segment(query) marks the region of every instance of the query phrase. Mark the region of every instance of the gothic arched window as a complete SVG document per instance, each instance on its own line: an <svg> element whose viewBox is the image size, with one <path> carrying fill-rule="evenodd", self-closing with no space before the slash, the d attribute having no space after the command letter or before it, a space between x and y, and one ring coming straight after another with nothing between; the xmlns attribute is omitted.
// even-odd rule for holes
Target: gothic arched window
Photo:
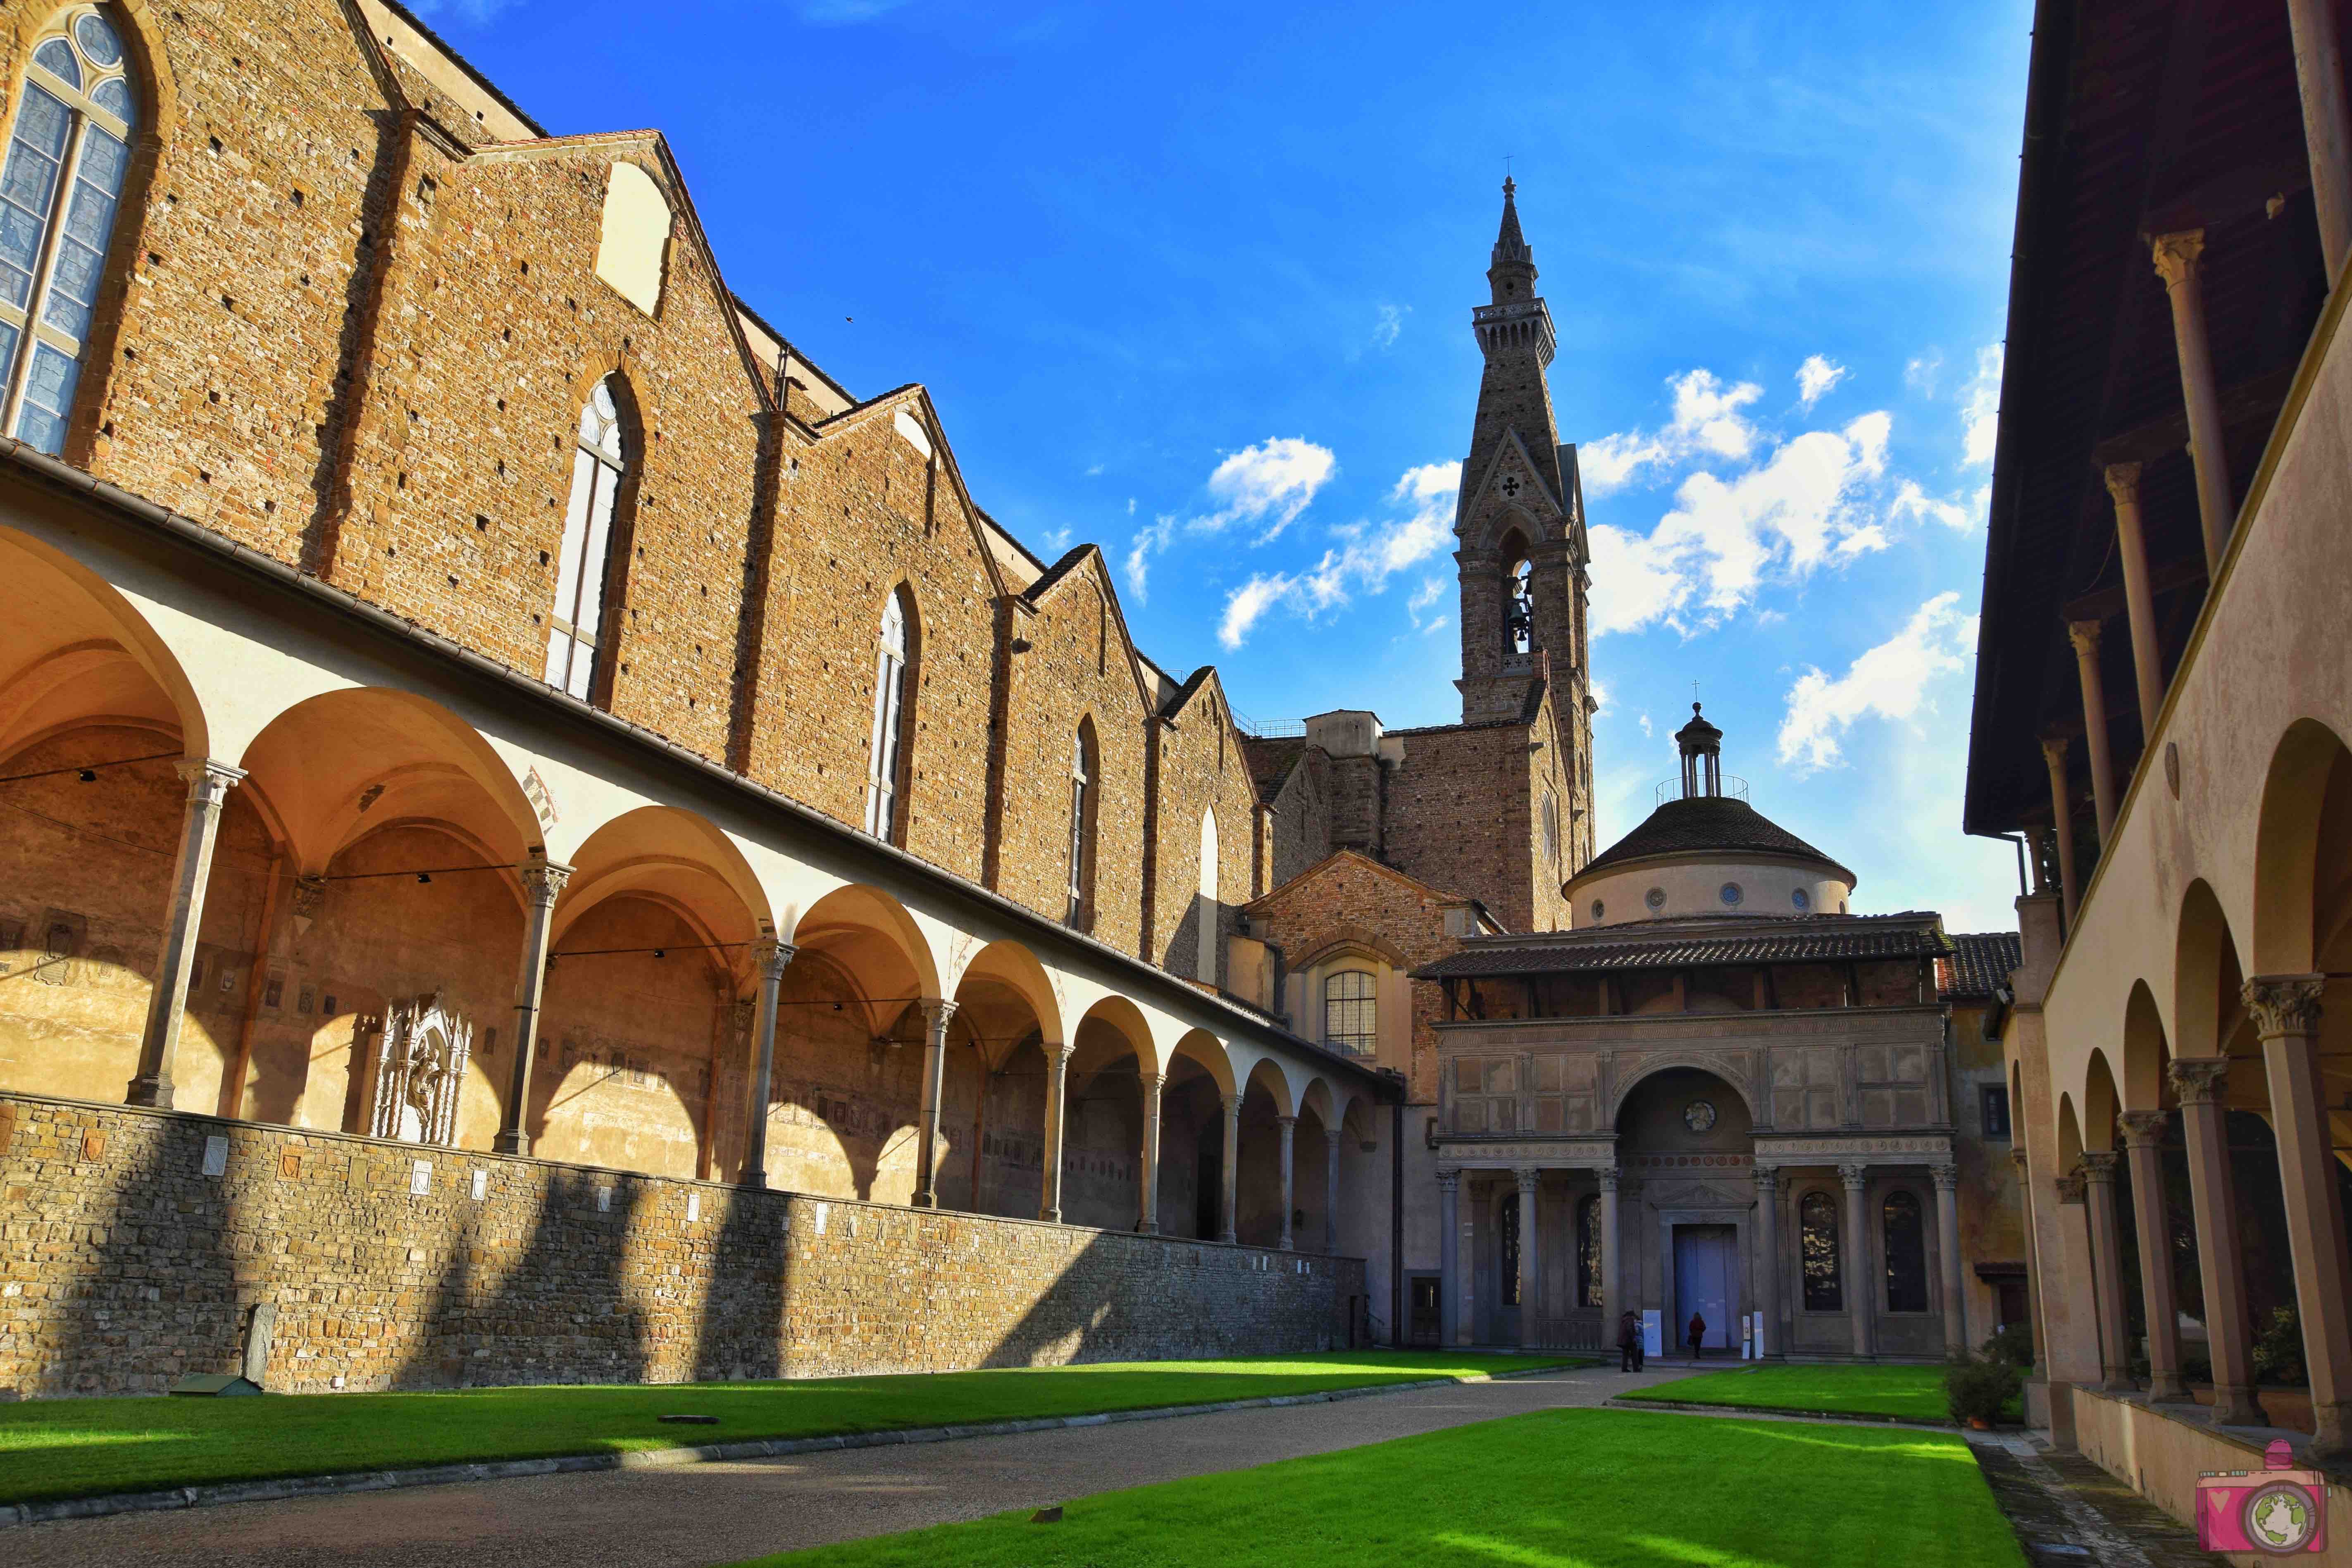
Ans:
<svg viewBox="0 0 2352 1568"><path fill-rule="evenodd" d="M1326 1044L1358 1056L1373 1056L1377 1050L1377 1009L1374 975L1362 970L1349 970L1326 977L1324 984Z"/></svg>
<svg viewBox="0 0 2352 1568"><path fill-rule="evenodd" d="M1922 1207L1917 1197L1910 1192L1897 1190L1887 1196L1882 1208L1886 1283L1886 1307L1890 1312L1926 1312L1929 1307Z"/></svg>
<svg viewBox="0 0 2352 1568"><path fill-rule="evenodd" d="M575 697L598 701L599 650L611 641L603 629L615 565L614 543L615 505L627 462L619 409L610 377L597 383L582 409L576 431L572 479L562 540L545 679Z"/></svg>
<svg viewBox="0 0 2352 1568"><path fill-rule="evenodd" d="M1596 1309L1605 1306L1604 1262L1600 1195L1588 1194L1578 1206L1578 1305Z"/></svg>
<svg viewBox="0 0 2352 1568"><path fill-rule="evenodd" d="M1198 896L1198 921L1195 978L1214 987L1219 976L1218 942L1220 932L1219 835L1213 810L1204 811L1201 825Z"/></svg>
<svg viewBox="0 0 2352 1568"><path fill-rule="evenodd" d="M1828 1194L1816 1192L1806 1194L1800 1205L1800 1233L1804 1302L1806 1310L1835 1311L1843 1310L1840 1247L1836 1203Z"/></svg>
<svg viewBox="0 0 2352 1568"><path fill-rule="evenodd" d="M1505 626L1505 652L1516 658L1529 656L1534 649L1531 564L1522 554L1509 568L1507 576L1507 595Z"/></svg>
<svg viewBox="0 0 2352 1568"><path fill-rule="evenodd" d="M139 115L123 43L103 7L84 5L64 13L33 49L0 176L0 428L46 453L60 451L87 351L104 264L130 163L129 140Z"/></svg>
<svg viewBox="0 0 2352 1568"><path fill-rule="evenodd" d="M1092 916L1096 826L1097 819L1098 764L1094 728L1089 718L1082 720L1074 738L1070 802L1066 923L1080 931L1090 929Z"/></svg>
<svg viewBox="0 0 2352 1568"><path fill-rule="evenodd" d="M887 598L877 636L875 690L865 821L866 832L888 842L896 839L898 820L898 806L907 721L905 692L909 646L909 613L903 589Z"/></svg>
<svg viewBox="0 0 2352 1568"><path fill-rule="evenodd" d="M1548 786L1543 795L1541 809L1541 826L1544 854L1548 863L1556 866L1559 863L1561 847L1557 794Z"/></svg>

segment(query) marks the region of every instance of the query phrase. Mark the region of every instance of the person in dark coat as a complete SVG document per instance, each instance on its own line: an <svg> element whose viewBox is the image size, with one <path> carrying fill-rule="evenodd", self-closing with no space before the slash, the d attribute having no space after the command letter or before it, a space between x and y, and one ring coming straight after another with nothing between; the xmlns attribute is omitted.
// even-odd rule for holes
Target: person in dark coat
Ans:
<svg viewBox="0 0 2352 1568"><path fill-rule="evenodd" d="M1617 1341L1621 1352L1621 1372L1641 1372L1643 1364L1643 1348L1639 1322L1635 1313L1629 1309L1621 1314Z"/></svg>
<svg viewBox="0 0 2352 1568"><path fill-rule="evenodd" d="M1687 1340L1695 1361L1701 1357L1706 1324L1703 1317L1696 1310L1687 1327Z"/></svg>

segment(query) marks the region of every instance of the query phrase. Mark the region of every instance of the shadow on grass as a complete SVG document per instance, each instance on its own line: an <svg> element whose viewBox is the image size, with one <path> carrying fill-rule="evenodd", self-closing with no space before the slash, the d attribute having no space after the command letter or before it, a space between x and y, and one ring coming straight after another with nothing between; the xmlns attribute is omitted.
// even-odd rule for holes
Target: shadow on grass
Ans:
<svg viewBox="0 0 2352 1568"><path fill-rule="evenodd" d="M206 1402L123 1399L40 1401L0 1406L0 1504L221 1482L386 1468L1059 1416L1315 1392L1560 1363L1564 1358L1448 1357L1441 1353L1333 1352L1260 1361L1113 1364L765 1383L482 1388L444 1393L296 1395ZM662 1414L714 1415L713 1426L662 1426Z"/></svg>
<svg viewBox="0 0 2352 1568"><path fill-rule="evenodd" d="M761 1560L793 1568L879 1568L951 1562L981 1568L1140 1568L1146 1564L1209 1563L1328 1568L1391 1562L1465 1568L1501 1563L1537 1568L1624 1568L1687 1563L1713 1568L2023 1568L2015 1538L1962 1442L1942 1436L1602 1410L1541 1412L1268 1466L1097 1495L1068 1503L1062 1524L1031 1525L1023 1512ZM1801 1463L1786 1463L1792 1442L1808 1450Z"/></svg>

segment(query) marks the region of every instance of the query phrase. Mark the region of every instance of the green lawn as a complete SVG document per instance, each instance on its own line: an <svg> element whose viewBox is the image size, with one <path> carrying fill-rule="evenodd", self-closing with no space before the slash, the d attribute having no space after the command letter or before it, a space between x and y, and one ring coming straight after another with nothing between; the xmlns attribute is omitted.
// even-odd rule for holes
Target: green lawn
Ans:
<svg viewBox="0 0 2352 1568"><path fill-rule="evenodd" d="M1769 1365L1748 1370L1703 1373L1620 1396L1629 1401L1654 1400L1746 1408L1821 1412L1934 1422L1949 1420L1941 1366L1852 1365ZM2022 1419L2013 1407L2011 1419Z"/></svg>
<svg viewBox="0 0 2352 1568"><path fill-rule="evenodd" d="M1364 1563L1407 1563L1424 1568L1607 1568L1687 1563L1711 1568L2023 1568L2019 1547L1964 1443L1938 1434L1578 1408L1543 1412L1244 1470L1097 1495L1069 1502L1062 1523L1037 1526L1017 1513L764 1559L792 1568L879 1568L894 1564L1017 1568L1134 1568L1160 1564L1280 1564L1286 1568L1360 1568Z"/></svg>
<svg viewBox="0 0 2352 1568"><path fill-rule="evenodd" d="M0 1504L220 1482L497 1459L534 1458L1058 1416L1322 1391L1579 1363L1568 1357L1334 1352L1257 1360L1149 1363L782 1382L612 1386L542 1386L441 1393L294 1395L222 1399L117 1398L51 1400L0 1405ZM664 1426L662 1414L715 1414L717 1426Z"/></svg>

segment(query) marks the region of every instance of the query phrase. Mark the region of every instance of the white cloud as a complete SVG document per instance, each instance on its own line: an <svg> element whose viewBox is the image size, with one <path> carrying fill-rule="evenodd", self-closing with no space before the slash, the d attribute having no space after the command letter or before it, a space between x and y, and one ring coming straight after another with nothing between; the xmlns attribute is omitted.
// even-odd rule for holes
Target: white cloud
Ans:
<svg viewBox="0 0 2352 1568"><path fill-rule="evenodd" d="M2005 355L2003 344L1994 343L1979 350L1976 374L1969 386L1963 416L1965 461L1971 467L1989 465L1993 458L1999 416L1999 399Z"/></svg>
<svg viewBox="0 0 2352 1568"><path fill-rule="evenodd" d="M1124 564L1129 583L1140 602L1146 594L1150 556L1167 550L1180 527L1191 532L1216 533L1243 523L1265 526L1254 543L1263 544L1280 535L1338 470L1332 451L1298 437L1271 438L1223 458L1205 486L1212 499L1220 503L1214 511L1183 520L1165 513L1135 533ZM1137 504L1130 497L1128 512L1133 516Z"/></svg>
<svg viewBox="0 0 2352 1568"><path fill-rule="evenodd" d="M1272 438L1225 458L1212 473L1207 487L1212 498L1222 503L1218 511L1191 520L1188 526L1195 531L1220 531L1239 523L1265 525L1255 542L1264 543L1278 536L1295 520L1336 472L1336 457L1330 450L1299 437Z"/></svg>
<svg viewBox="0 0 2352 1568"><path fill-rule="evenodd" d="M1067 549L1073 530L1066 526L1046 531L1039 536L1040 542L1049 555L1057 555Z"/></svg>
<svg viewBox="0 0 2352 1568"><path fill-rule="evenodd" d="M1603 437L1579 448L1580 468L1587 494L1603 494L1633 481L1646 470L1673 468L1695 458L1744 459L1748 454L1758 433L1742 410L1762 396L1762 388L1752 382L1726 385L1709 370L1696 369L1667 380L1674 392L1674 414L1667 426L1654 434L1637 430Z"/></svg>
<svg viewBox="0 0 2352 1568"><path fill-rule="evenodd" d="M1958 593L1948 591L1925 602L1895 636L1857 656L1843 675L1833 679L1819 668L1809 668L1791 688L1777 741L1779 762L1804 772L1838 765L1843 759L1840 739L1853 723L1867 716L1906 721L1928 700L1929 687L1937 677L1964 669L1974 647L1977 617L1960 612Z"/></svg>
<svg viewBox="0 0 2352 1568"><path fill-rule="evenodd" d="M1959 531L1969 531L1985 514L1982 505L1975 510L1958 502L1928 496L1916 481L1905 479L1888 508L1890 518L1909 521L1933 521ZM1989 496L1980 491L1979 496L1989 507Z"/></svg>
<svg viewBox="0 0 2352 1568"><path fill-rule="evenodd" d="M1408 600L1407 606L1408 616L1415 628L1423 626L1423 613L1435 605L1443 595L1445 585L1443 579L1433 576L1425 579ZM1437 617L1438 624L1443 624L1444 617L1441 616Z"/></svg>
<svg viewBox="0 0 2352 1568"><path fill-rule="evenodd" d="M1838 430L1811 430L1780 443L1762 461L1727 478L1702 468L1677 486L1674 507L1647 536L1605 525L1591 526L1594 637L1662 622L1684 630L1685 613L1696 609L1703 622L1716 621L1748 601L1770 572L1800 576L1818 566L1885 547L1887 536L1867 505L1885 472L1891 418L1879 411L1863 415Z"/></svg>
<svg viewBox="0 0 2352 1568"><path fill-rule="evenodd" d="M1922 396L1931 397L1935 396L1942 364L1941 351L1930 350L1910 359L1905 366L1904 380L1906 386Z"/></svg>
<svg viewBox="0 0 2352 1568"><path fill-rule="evenodd" d="M1841 382L1848 373L1845 367L1818 353L1805 359L1795 374L1800 391L1800 406L1808 410L1822 396Z"/></svg>
<svg viewBox="0 0 2352 1568"><path fill-rule="evenodd" d="M1377 307L1377 319L1370 339L1375 347L1384 350L1392 346L1400 337L1404 315L1410 313L1411 307L1384 303Z"/></svg>
<svg viewBox="0 0 2352 1568"><path fill-rule="evenodd" d="M1105 473L1105 465L1101 463L1096 463L1086 468L1084 471L1085 477L1097 477Z"/></svg>
<svg viewBox="0 0 2352 1568"><path fill-rule="evenodd" d="M1408 469L1390 493L1391 502L1405 510L1378 522L1361 521L1331 530L1339 543L1328 549L1315 566L1294 573L1257 573L1229 595L1219 626L1219 641L1228 648L1240 647L1257 621L1278 605L1310 620L1327 610L1348 605L1356 593L1379 594L1391 576L1435 554L1450 538L1460 464L1447 461ZM1411 616L1432 584L1443 583L1431 578L1407 605ZM1433 632L1444 618L1422 628Z"/></svg>
<svg viewBox="0 0 2352 1568"><path fill-rule="evenodd" d="M1654 732L1652 718L1646 713L1638 716L1638 722L1643 733L1645 738L1653 737Z"/></svg>

